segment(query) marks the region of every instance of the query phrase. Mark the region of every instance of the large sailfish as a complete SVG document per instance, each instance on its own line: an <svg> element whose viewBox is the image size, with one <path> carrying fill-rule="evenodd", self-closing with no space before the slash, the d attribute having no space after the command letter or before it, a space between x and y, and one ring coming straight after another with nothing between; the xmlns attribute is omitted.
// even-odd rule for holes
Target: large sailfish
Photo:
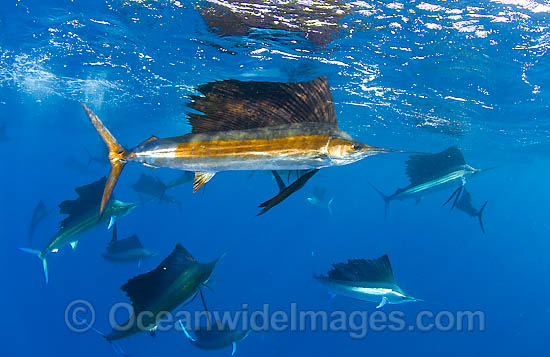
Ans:
<svg viewBox="0 0 550 357"><path fill-rule="evenodd" d="M132 149L122 147L101 121L86 105L82 105L88 117L108 147L111 170L104 192L100 212L104 210L124 166L129 161L135 161L149 167L166 167L195 172L194 187L195 192L218 172L236 170L313 170L326 167L350 164L371 155L391 151L360 143L338 128L334 105L328 81L324 76L308 82L288 83L228 80L209 83L199 86L198 90L204 96L192 96L189 107L201 113L189 113L192 132L186 135L162 139L153 136Z"/></svg>

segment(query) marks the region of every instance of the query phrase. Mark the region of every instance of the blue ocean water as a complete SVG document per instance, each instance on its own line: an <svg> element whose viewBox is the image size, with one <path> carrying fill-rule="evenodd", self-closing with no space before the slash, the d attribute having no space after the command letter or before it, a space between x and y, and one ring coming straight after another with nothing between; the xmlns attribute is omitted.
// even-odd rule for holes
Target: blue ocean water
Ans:
<svg viewBox="0 0 550 357"><path fill-rule="evenodd" d="M374 304L342 297L328 298L326 289L312 278L312 269L321 274L332 264L358 258L372 259L388 253L399 286L425 302L385 306L384 311L402 310L411 325L420 311L483 311L486 325L483 331L371 331L363 339L352 339L346 331L255 331L237 346L238 356L377 355L469 356L546 354L550 310L545 298L550 292L548 281L548 174L550 5L539 0L367 2L347 2L336 38L321 46L296 33L255 29L247 35L224 35L211 31L199 11L209 2L114 0L100 1L19 1L3 1L0 7L0 128L5 125L5 137L0 135L0 156L3 162L1 231L4 243L0 253L3 288L0 300L5 320L0 334L5 355L92 356L113 354L112 347L92 331L76 333L67 328L65 312L71 302L82 298L92 304L96 312L95 328L108 333L110 306L128 300L119 287L132 277L155 268L180 242L200 261L210 261L229 249L229 253L219 264L205 293L210 309L236 311L248 303L252 311L267 303L272 310L289 311L293 301L304 311L376 311ZM84 235L74 253L68 246L48 257L50 281L46 286L39 260L18 250L28 246L27 233L34 206L42 199L53 212L38 226L31 246L39 250L58 229L58 203L77 197L73 189L108 175L108 162L89 162L89 157L105 157L104 146L77 102L87 102L124 146L131 147L153 134L161 138L189 133L186 104L198 85L224 79L289 82L309 80L326 75L332 90L339 126L355 138L370 145L419 152L439 152L452 145L460 146L468 163L477 168L496 167L466 183L476 208L489 201L483 216L487 234L482 233L476 219L442 205L453 190L437 192L419 201L392 202L384 221L384 203L368 182L388 193L407 185L404 165L409 155L396 153L374 156L350 165L322 170L301 190L262 217L256 217L258 204L278 193L275 183L268 173L221 172L199 192L193 195L190 183L171 190L170 195L182 202L181 209L168 202L148 202L118 221L119 236L137 234L146 247L160 254L141 264L114 265L100 257L112 234L104 226ZM130 356L159 356L171 354L229 356L232 350L200 351L191 346L181 331L169 331L152 338L144 333L119 342ZM115 191L118 200L140 203L144 198L129 187L145 172L168 182L179 172L127 164ZM325 189L326 198L333 198L332 211L306 201L317 189ZM198 299L184 309L202 310ZM318 1L298 1L299 6L314 6Z"/></svg>

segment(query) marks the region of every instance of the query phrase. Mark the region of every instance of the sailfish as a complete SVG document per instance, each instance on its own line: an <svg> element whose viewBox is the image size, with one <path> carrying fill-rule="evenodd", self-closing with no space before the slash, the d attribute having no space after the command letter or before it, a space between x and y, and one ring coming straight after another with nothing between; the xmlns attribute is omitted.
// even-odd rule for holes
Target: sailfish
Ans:
<svg viewBox="0 0 550 357"><path fill-rule="evenodd" d="M397 304L416 301L423 301L406 294L396 283L391 265L387 255L383 255L382 257L370 260L360 259L350 260L346 263L333 264L333 269L329 271L327 275L313 276L324 285L327 286L332 293L342 295L356 299L378 303L377 308L380 308L387 304Z"/></svg>
<svg viewBox="0 0 550 357"><path fill-rule="evenodd" d="M208 326L203 326L201 325L194 329L195 337L192 336L185 327L181 320L179 322L180 326L190 343L197 348L205 350L216 350L231 346L232 346L232 356L235 355L237 343L242 341L250 334L251 330L249 329L242 329L232 328L230 325L218 320L216 320L212 323L205 301L202 291L199 287L199 292L208 321Z"/></svg>
<svg viewBox="0 0 550 357"><path fill-rule="evenodd" d="M156 253L144 248L136 234L127 238L119 240L118 237L118 230L117 223L115 223L113 228L112 239L108 245L105 252L101 254L105 260L117 263L136 262L141 263L141 261L147 259L156 255Z"/></svg>
<svg viewBox="0 0 550 357"><path fill-rule="evenodd" d="M482 231L485 235L485 228L483 222L482 216L488 202L487 201L483 204L479 210L478 210L473 206L471 196L469 192L465 189L460 191L456 191L453 194L445 204L449 202L454 196L460 196L460 198L456 198L454 203L451 207L451 211L455 207L460 210L472 217L477 217Z"/></svg>
<svg viewBox="0 0 550 357"><path fill-rule="evenodd" d="M200 287L207 284L216 265L224 254L210 263L199 263L181 244L177 244L171 254L155 269L147 273L132 278L121 288L132 302L133 308L133 314L126 324L114 329L112 333L104 336L109 342L125 338L141 332L147 332L154 334L158 325L157 319L163 317L165 312L171 312L179 306L194 299Z"/></svg>
<svg viewBox="0 0 550 357"><path fill-rule="evenodd" d="M410 198L416 198L418 201L424 195L434 191L451 187L458 184L459 186L453 193L449 200L455 196L458 199L457 193L463 188L466 183L467 178L487 170L488 169L476 169L467 164L462 153L458 147L453 146L441 152L434 154L426 154L412 155L406 163L406 173L411 183L406 187L397 189L394 194L387 196L371 184L384 200L385 204L385 218L387 215L388 207L390 202L394 200L404 200Z"/></svg>
<svg viewBox="0 0 550 357"><path fill-rule="evenodd" d="M75 188L75 190L79 197L75 200L68 200L64 201L59 204L59 213L68 215L60 224L60 229L48 242L42 250L37 250L25 248L20 248L22 251L36 255L42 260L46 283L48 283L48 274L46 258L49 253L55 253L62 247L69 244L75 250L81 235L93 228L103 224L113 224L116 218L124 216L130 213L137 205L136 203L126 203L116 200L112 197L106 203L104 216L99 214L98 209L100 205L102 194L102 190L108 180L104 177L88 185Z"/></svg>
<svg viewBox="0 0 550 357"><path fill-rule="evenodd" d="M107 202L126 163L133 161L152 168L166 167L195 172L193 191L197 190L214 177L217 172L239 170L314 170L327 167L349 164L375 154L388 152L392 150L370 146L357 141L339 128L329 85L325 76L308 82L287 83L228 80L213 82L201 85L196 89L204 96L191 96L190 108L199 112L188 114L192 130L190 134L162 139L153 136L131 149L124 148L86 104L81 103L89 119L107 146L111 169L103 195L100 212L104 211Z"/></svg>

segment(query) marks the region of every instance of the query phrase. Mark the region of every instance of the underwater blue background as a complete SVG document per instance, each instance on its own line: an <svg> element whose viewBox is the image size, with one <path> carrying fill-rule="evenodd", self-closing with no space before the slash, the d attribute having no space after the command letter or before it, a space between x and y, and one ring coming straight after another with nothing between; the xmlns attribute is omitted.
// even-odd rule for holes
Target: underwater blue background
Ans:
<svg viewBox="0 0 550 357"><path fill-rule="evenodd" d="M361 355L466 356L547 354L549 308L548 178L550 78L550 4L532 1L454 2L350 2L351 14L344 18L340 37L321 48L297 35L226 37L209 32L197 9L201 2L149 1L6 1L0 3L0 126L5 124L9 140L0 142L2 212L0 216L2 293L0 299L3 321L0 333L4 356L92 356L113 354L110 345L95 333L75 334L64 325L64 309L70 301L81 298L92 302L97 312L96 329L109 331L107 312L113 303L127 300L120 288L129 278L154 268L180 242L200 261L208 261L231 249L216 269L206 296L209 308L238 310L243 302L259 309L264 302L286 310L296 301L302 309L375 311L375 305L339 296L329 301L326 289L312 278L312 265L318 274L334 263L353 258L373 258L388 253L399 285L406 291L427 302L383 307L405 311L410 323L419 310L484 310L487 324L485 332L373 332L359 341L342 332L255 332L238 345L237 356ZM371 145L413 151L438 152L453 144L462 148L467 162L476 168L498 167L467 182L476 208L488 200L484 218L487 234L482 234L476 219L441 206L452 192L434 193L417 204L413 201L392 202L385 222L383 201L367 183L371 182L388 194L407 184L404 168L407 154L378 155L348 166L321 170L303 189L262 217L256 217L257 205L277 193L276 184L268 173L229 172L218 174L202 191L192 195L190 183L169 192L183 203L181 211L169 203L149 202L118 222L120 238L137 234L146 247L160 254L140 265L113 265L100 257L112 233L101 227L83 236L75 253L68 247L48 258L50 281L46 286L39 260L16 249L28 246L27 232L33 208L40 199L54 211L37 228L31 247L40 249L57 230L59 201L77 198L73 188L90 183L108 173L107 163L89 162L88 150L95 158L104 155L103 145L77 102L86 101L124 146L131 147L153 134L161 138L188 133L185 104L196 85L223 79L286 81L309 80L325 74L331 85L340 127L357 139ZM171 331L152 338L145 333L120 342L130 356L195 355L229 356L230 350L206 352L194 349L181 332ZM142 173L152 173L167 182L179 173L165 168L154 171L132 163L125 168L114 194L125 202L140 202L144 198L129 188ZM322 187L333 198L333 214L306 201L316 187ZM198 299L188 307L200 311ZM82 165L66 165L70 157Z"/></svg>

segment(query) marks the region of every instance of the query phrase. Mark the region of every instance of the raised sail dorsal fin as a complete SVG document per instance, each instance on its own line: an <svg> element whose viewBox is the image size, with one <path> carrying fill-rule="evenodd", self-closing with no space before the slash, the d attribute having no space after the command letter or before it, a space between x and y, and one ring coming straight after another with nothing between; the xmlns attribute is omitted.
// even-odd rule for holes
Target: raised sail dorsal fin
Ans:
<svg viewBox="0 0 550 357"><path fill-rule="evenodd" d="M328 277L333 280L361 282L377 282L393 284L395 283L393 271L387 254L379 258L367 260L363 259L348 260L348 263L343 263L333 264L333 269L328 272Z"/></svg>
<svg viewBox="0 0 550 357"><path fill-rule="evenodd" d="M424 183L438 177L449 173L458 166L466 164L465 160L462 153L458 147L453 146L441 152L434 154L428 154L412 155L406 163L406 172L412 185Z"/></svg>
<svg viewBox="0 0 550 357"><path fill-rule="evenodd" d="M80 196L77 199L64 201L59 204L59 213L68 215L60 224L62 229L80 220L82 216L94 210L99 210L103 193L103 188L108 180L105 176L100 179L90 184L75 188L76 193ZM114 199L113 195L110 199Z"/></svg>
<svg viewBox="0 0 550 357"><path fill-rule="evenodd" d="M203 114L189 113L189 122L192 126L192 133L196 133L251 129L297 123L311 122L328 124L337 126L335 110L329 85L326 77L320 77L312 81L292 83L228 80L208 83L200 86L196 89L205 96L191 96L192 101L187 106Z"/></svg>
<svg viewBox="0 0 550 357"><path fill-rule="evenodd" d="M133 235L127 238L115 241L111 241L111 242L107 247L107 252L111 254L118 254L126 252L135 249L142 249L143 247L137 235Z"/></svg>
<svg viewBox="0 0 550 357"><path fill-rule="evenodd" d="M134 313L138 313L146 310L150 304L163 295L170 286L182 273L194 265L198 263L186 249L178 243L175 248L169 256L155 269L147 273L135 277L131 279L124 285L121 288L132 302L134 309Z"/></svg>
<svg viewBox="0 0 550 357"><path fill-rule="evenodd" d="M195 174L193 186L193 191L194 193L214 177L215 173L207 172L195 172Z"/></svg>

